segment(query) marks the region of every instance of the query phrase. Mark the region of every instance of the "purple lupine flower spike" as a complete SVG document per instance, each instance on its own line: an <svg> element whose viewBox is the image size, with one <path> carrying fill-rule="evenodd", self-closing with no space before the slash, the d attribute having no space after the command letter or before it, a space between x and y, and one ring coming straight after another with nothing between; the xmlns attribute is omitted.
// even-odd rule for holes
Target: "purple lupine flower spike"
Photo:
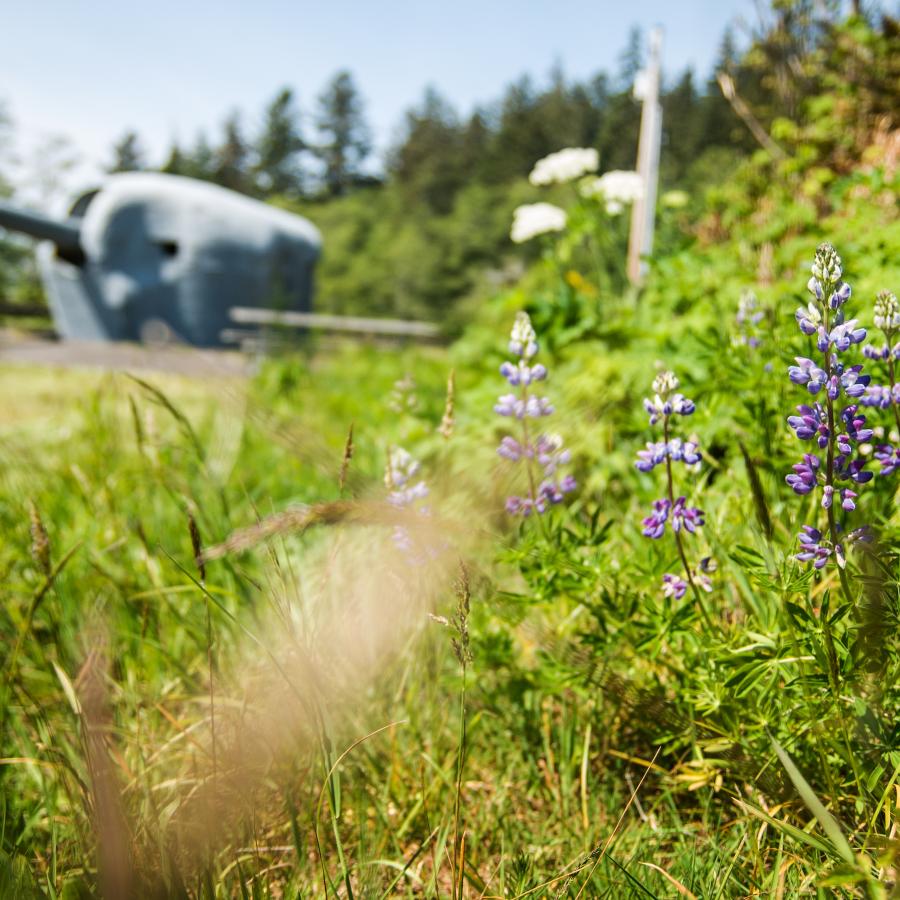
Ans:
<svg viewBox="0 0 900 900"><path fill-rule="evenodd" d="M876 407L892 400L874 385L860 364L847 364L839 357L865 341L867 334L856 319L845 317L844 307L851 297L851 288L843 279L842 261L831 245L822 243L816 252L808 288L814 299L794 313L800 331L813 340L821 358L797 357L788 370L789 380L816 395L824 389L824 401L797 407L797 415L789 416L787 421L797 438L805 441L814 440L822 456L806 453L784 480L797 495L808 495L821 490L820 504L828 516L828 539L816 527L804 525L798 539L801 547L796 559L822 569L832 556L840 567L845 566L844 547L837 537L843 528L843 517L857 509L857 487L873 478L859 449L874 437L874 430L859 411L860 406ZM880 454L876 449L874 456L883 466L891 464L891 452ZM864 354L870 358L881 356L865 348ZM852 402L839 405L843 397Z"/></svg>
<svg viewBox="0 0 900 900"><path fill-rule="evenodd" d="M559 436L542 434L532 439L523 425L521 440L508 435L503 437L497 451L500 456L512 462L522 462L527 466L539 466L542 476L532 494L524 496L513 495L506 500L505 509L511 515L529 517L532 513L543 514L553 505L562 502L565 496L575 490L577 485L573 475L560 476L559 469L570 461L570 455ZM543 364L530 362L539 350L537 337L527 314L520 311L515 319L509 343L509 351L519 359L501 364L500 372L517 392L501 395L493 407L498 415L518 420L543 418L553 414L554 408L548 398L529 393L529 387L547 378L547 369Z"/></svg>
<svg viewBox="0 0 900 900"><path fill-rule="evenodd" d="M647 442L644 449L638 451L634 467L647 474L660 464L666 465L669 496L654 501L651 514L642 519L642 535L654 540L662 539L668 522L671 526L683 560L684 556L681 543L683 533L694 534L704 523L703 511L695 507L689 507L685 496L673 497L673 463L680 462L690 469L700 465L701 455L696 440L671 436L670 430L674 416L689 416L695 412L695 403L678 391L679 383L673 372L666 371L659 374L653 381L653 396L642 401L652 426L662 421L663 441ZM704 572L692 573L685 562L685 578L668 573L663 576L662 592L665 597L683 598L689 586L693 586L698 597L697 589L712 590L711 580Z"/></svg>

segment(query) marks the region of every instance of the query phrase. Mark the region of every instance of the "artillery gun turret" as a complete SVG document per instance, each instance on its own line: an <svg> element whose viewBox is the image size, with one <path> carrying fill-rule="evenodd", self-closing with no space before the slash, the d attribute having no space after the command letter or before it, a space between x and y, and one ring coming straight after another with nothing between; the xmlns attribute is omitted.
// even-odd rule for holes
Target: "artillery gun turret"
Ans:
<svg viewBox="0 0 900 900"><path fill-rule="evenodd" d="M22 232L39 240L38 263L57 330L63 337L90 340L141 340L164 332L196 346L220 346L223 333L232 326L229 313L233 307L263 307L307 313L311 307L314 266L322 247L318 230L306 219L220 187L188 178L157 173L125 173L110 176L101 188L83 195L73 206L67 219L57 220L0 203L0 228Z"/></svg>

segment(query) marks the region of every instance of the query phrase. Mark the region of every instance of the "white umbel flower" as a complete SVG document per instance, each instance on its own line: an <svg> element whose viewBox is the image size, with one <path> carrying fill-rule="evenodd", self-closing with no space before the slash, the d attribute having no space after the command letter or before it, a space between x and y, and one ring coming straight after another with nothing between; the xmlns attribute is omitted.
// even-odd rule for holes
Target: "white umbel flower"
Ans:
<svg viewBox="0 0 900 900"><path fill-rule="evenodd" d="M565 148L543 158L536 163L529 177L530 182L534 185L546 185L571 181L588 173L596 171L599 165L599 155L597 150L593 148Z"/></svg>
<svg viewBox="0 0 900 900"><path fill-rule="evenodd" d="M565 211L549 203L524 204L514 210L510 235L513 242L522 243L532 238L545 233L562 231L565 227L567 219Z"/></svg>
<svg viewBox="0 0 900 900"><path fill-rule="evenodd" d="M633 203L643 195L643 186L641 177L637 172L631 171L614 170L603 174L598 178L586 181L581 187L582 194L586 196L601 197L605 200L607 212L611 215L617 215L622 211L625 205Z"/></svg>

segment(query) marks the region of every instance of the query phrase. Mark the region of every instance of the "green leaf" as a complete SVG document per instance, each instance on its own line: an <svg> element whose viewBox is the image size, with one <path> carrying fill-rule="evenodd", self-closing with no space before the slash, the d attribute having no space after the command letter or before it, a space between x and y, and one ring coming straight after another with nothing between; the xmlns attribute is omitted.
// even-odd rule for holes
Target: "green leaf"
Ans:
<svg viewBox="0 0 900 900"><path fill-rule="evenodd" d="M816 796L812 789L786 752L774 738L769 737L774 749L791 780L804 802L818 821L823 830L830 839L835 851L839 854L844 861L851 865L855 865L855 856L840 827L835 819Z"/></svg>

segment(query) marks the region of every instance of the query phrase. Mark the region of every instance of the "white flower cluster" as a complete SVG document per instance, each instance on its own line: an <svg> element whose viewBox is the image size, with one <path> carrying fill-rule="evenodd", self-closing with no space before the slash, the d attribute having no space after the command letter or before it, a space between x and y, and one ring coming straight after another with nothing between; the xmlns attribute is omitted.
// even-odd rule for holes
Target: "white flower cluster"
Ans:
<svg viewBox="0 0 900 900"><path fill-rule="evenodd" d="M541 203L521 205L513 211L513 220L510 235L513 242L522 243L544 233L561 231L565 228L567 219L565 211L551 204Z"/></svg>
<svg viewBox="0 0 900 900"><path fill-rule="evenodd" d="M571 181L588 173L596 171L599 165L599 155L597 150L593 148L566 148L540 159L535 165L529 177L530 182L534 185L539 186Z"/></svg>
<svg viewBox="0 0 900 900"><path fill-rule="evenodd" d="M611 215L617 215L622 212L625 205L632 203L643 196L643 186L641 177L637 172L631 171L614 170L606 173L599 177L586 182L581 188L582 196L601 197L606 201L606 212Z"/></svg>

